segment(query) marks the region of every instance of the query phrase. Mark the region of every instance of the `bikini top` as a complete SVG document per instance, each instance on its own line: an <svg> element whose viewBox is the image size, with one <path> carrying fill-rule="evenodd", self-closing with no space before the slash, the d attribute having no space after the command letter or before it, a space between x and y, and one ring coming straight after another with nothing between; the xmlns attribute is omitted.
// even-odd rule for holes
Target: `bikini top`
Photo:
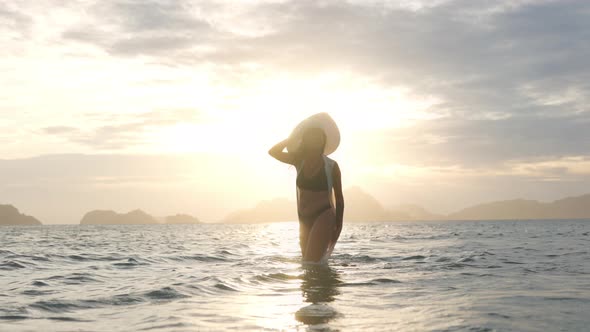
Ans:
<svg viewBox="0 0 590 332"><path fill-rule="evenodd" d="M304 162L303 160L300 167L299 167L296 181L297 187L302 189L314 191L328 191L331 195L333 183L332 178L332 171L334 163L334 160L331 159L324 155L323 154L324 164L324 171L318 171L314 176L310 178L306 178L303 174L302 170L303 168Z"/></svg>
<svg viewBox="0 0 590 332"><path fill-rule="evenodd" d="M319 170L315 175L310 178L306 178L303 174L303 171L300 171L297 176L296 183L299 188L312 191L324 191L328 190L328 184L325 170Z"/></svg>

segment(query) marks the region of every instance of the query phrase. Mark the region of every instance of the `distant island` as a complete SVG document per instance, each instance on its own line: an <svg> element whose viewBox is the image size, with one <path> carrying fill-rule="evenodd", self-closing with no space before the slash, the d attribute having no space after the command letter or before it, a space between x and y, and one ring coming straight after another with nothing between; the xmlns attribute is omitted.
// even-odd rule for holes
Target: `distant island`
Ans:
<svg viewBox="0 0 590 332"><path fill-rule="evenodd" d="M344 218L346 222L370 222L393 221L422 220L437 220L444 219L444 216L435 215L418 206L412 205L401 205L393 210L389 210L383 207L379 201L369 194L365 192L359 187L355 186L345 190L343 193L346 199L345 215ZM281 221L292 221L297 220L296 202L285 198L274 198L276 199L261 201L254 208L239 210L229 214L223 221L227 223L257 223Z"/></svg>
<svg viewBox="0 0 590 332"><path fill-rule="evenodd" d="M94 210L89 212L84 215L80 222L81 225L95 225L97 224L102 225L125 224L158 224L158 221L152 216L138 209L123 214L117 213L111 210Z"/></svg>
<svg viewBox="0 0 590 332"><path fill-rule="evenodd" d="M105 225L128 224L161 224L161 222L155 217L139 209L138 209L125 213L120 213L110 210L94 210L89 212L84 215L80 222L81 225ZM162 218L163 223L170 224L196 224L201 222L197 218L187 214L178 214Z"/></svg>
<svg viewBox="0 0 590 332"><path fill-rule="evenodd" d="M197 224L201 223L198 218L192 216L187 214L177 214L173 216L168 216L164 219L166 224Z"/></svg>
<svg viewBox="0 0 590 332"><path fill-rule="evenodd" d="M590 194L574 197L569 197L548 203L544 203L533 200L526 200L522 199L501 201L477 205L472 207L467 208L455 213L448 215L446 219L455 220L486 220L531 219L590 219Z"/></svg>
<svg viewBox="0 0 590 332"><path fill-rule="evenodd" d="M270 200L265 200L258 203L254 208L239 210L229 214L222 222L229 223L259 223L281 221L291 221L297 219L296 204L292 201L285 198L277 198Z"/></svg>
<svg viewBox="0 0 590 332"><path fill-rule="evenodd" d="M0 225L42 225L42 223L34 217L30 216L20 213L18 209L11 205L4 205L0 204Z"/></svg>
<svg viewBox="0 0 590 332"><path fill-rule="evenodd" d="M349 222L413 221L446 220L487 220L564 219L590 219L590 194L574 197L570 197L547 203L531 200L520 199L500 201L476 205L447 215L432 213L417 205L399 205L391 209L385 209L375 198L358 187L353 187L344 191L346 202L344 221ZM223 221L227 223L254 223L284 221L297 221L296 208L296 202L283 198L278 198L273 200L263 201L252 208L237 211L228 215Z"/></svg>
<svg viewBox="0 0 590 332"><path fill-rule="evenodd" d="M377 199L356 186L344 190L346 202L344 221L350 222L425 221L466 220L530 220L553 219L590 219L590 194L573 197L569 197L546 203L533 200L519 199L499 201L475 205L450 214L438 214L432 213L420 206L407 204L385 208ZM235 211L227 215L221 222L226 223L265 223L270 222L297 221L296 201L285 198L273 198L275 199L261 201L253 207ZM139 209L120 214L111 210L94 210L85 214L80 221L81 225L154 224L202 224L199 219L188 214L179 214L157 218ZM11 205L0 205L0 225L43 225L40 221L34 217L20 213L18 209Z"/></svg>

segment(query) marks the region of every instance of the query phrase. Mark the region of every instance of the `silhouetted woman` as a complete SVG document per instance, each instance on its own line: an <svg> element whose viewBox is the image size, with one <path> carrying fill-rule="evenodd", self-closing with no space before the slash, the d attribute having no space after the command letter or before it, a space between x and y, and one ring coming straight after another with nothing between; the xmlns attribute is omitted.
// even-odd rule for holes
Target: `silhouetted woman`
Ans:
<svg viewBox="0 0 590 332"><path fill-rule="evenodd" d="M338 164L324 154L324 150L326 142L326 136L323 130L318 128L309 128L303 133L301 147L295 152L283 152L288 143L288 139L278 143L269 150L269 154L278 160L295 166L297 171L296 185L297 189L297 206L300 229L300 244L303 260L309 262L316 262L325 261L330 255L341 232L343 223L344 200L342 192L341 179L341 174Z"/></svg>

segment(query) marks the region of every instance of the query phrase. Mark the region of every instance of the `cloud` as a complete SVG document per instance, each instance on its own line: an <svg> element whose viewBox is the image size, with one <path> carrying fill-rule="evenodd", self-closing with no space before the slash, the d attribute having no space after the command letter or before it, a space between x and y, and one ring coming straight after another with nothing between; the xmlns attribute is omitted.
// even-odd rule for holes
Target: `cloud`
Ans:
<svg viewBox="0 0 590 332"><path fill-rule="evenodd" d="M141 145L147 143L144 134L151 132L150 130L178 124L195 123L201 119L200 112L193 110L172 110L170 111L154 111L128 115L104 114L88 113L87 117L95 123L98 121L110 123L108 124L96 125L90 128L81 128L69 126L49 126L40 129L39 133L59 137L67 141L86 146L98 150L120 150L137 145Z"/></svg>
<svg viewBox="0 0 590 332"><path fill-rule="evenodd" d="M442 118L432 121L418 122L410 128L392 130L390 135L374 135L371 142L387 150L387 142L393 142L392 149L400 147L402 151L383 151L382 158L401 158L402 162L438 165L460 164L467 167L494 166L515 159L534 158L555 159L570 155L590 155L588 128L590 117L588 108L590 73L586 63L590 55L589 43L580 42L588 39L590 32L590 3L566 1L519 2L512 6L480 1L450 1L424 10L410 11L404 8L388 8L337 2L291 2L280 5L291 19L276 33L251 40L246 48L240 43L224 48L221 59L238 62L244 59L296 70L316 71L327 70L351 70L362 76L368 76L384 85L410 87L414 93L437 96L442 102L432 107L430 112ZM253 50L257 50L258 58L253 57Z"/></svg>
<svg viewBox="0 0 590 332"><path fill-rule="evenodd" d="M588 39L588 12L590 4L577 2L544 2L528 4L502 11L492 11L482 1L452 1L431 9L415 12L399 9L384 10L383 8L363 6L359 8L343 3L328 2L327 7L305 2L291 8L297 18L281 32L258 43L289 54L278 58L292 62L297 66L298 59L307 59L299 66L313 66L315 70L322 68L348 68L380 80L384 84L408 86L421 93L439 95L450 113L457 116L475 116L492 112L520 113L522 107L529 104L528 98L519 92L524 84L533 84L547 93L578 86L583 92L589 75L584 62L590 54L589 46L579 41ZM281 63L286 67L290 63Z"/></svg>
<svg viewBox="0 0 590 332"><path fill-rule="evenodd" d="M410 164L421 165L462 165L466 167L493 167L512 160L532 160L539 159L550 160L569 156L590 155L590 120L586 115L573 115L561 117L540 117L533 115L516 115L509 118L493 120L489 119L471 119L451 118L426 121L411 127L384 131L367 144L373 144L379 141L388 142L392 150L383 156L391 160L401 160Z"/></svg>
<svg viewBox="0 0 590 332"><path fill-rule="evenodd" d="M62 35L64 39L94 44L104 49L111 54L124 56L143 55L161 55L167 57L175 56L177 50L188 49L197 46L216 36L216 31L209 23L191 14L194 6L190 2L182 1L167 2L157 1L100 1L88 8L91 13L88 18L90 22L79 23L65 30Z"/></svg>
<svg viewBox="0 0 590 332"><path fill-rule="evenodd" d="M527 161L515 162L511 164L512 169L516 171L516 174L548 180L555 181L569 181L588 180L590 175L590 157L579 156L577 157L565 157L554 160Z"/></svg>
<svg viewBox="0 0 590 332"><path fill-rule="evenodd" d="M32 18L24 13L15 6L16 5L9 2L0 4L0 31L2 31L9 34L2 37L6 37L19 38L25 37L29 34L32 26L33 22Z"/></svg>
<svg viewBox="0 0 590 332"><path fill-rule="evenodd" d="M218 87L220 96L245 93L241 90L222 89L238 82L256 90L259 77L302 77L311 81L324 72L343 72L353 80L386 89L401 87L417 99L434 99L440 101L426 110L431 116L408 127L370 132L361 137L343 137L343 143L354 141L367 150L349 150L357 160L374 162L380 166L395 163L475 174L483 169L511 169L522 176L522 164L551 163L569 158L568 166L547 167L547 173L562 174L580 159L589 157L589 133L590 70L586 64L590 54L590 2L569 0L561 1L488 1L480 0L418 1L262 1L237 3L232 1L121 1L84 2L68 8L72 16L50 31L59 30L57 34L41 40L47 44L79 50L80 43L102 50L104 54L93 54L95 61L107 60L119 64L136 64L143 69L154 63L173 65L178 72L166 71L167 66L159 66L150 78L158 79L161 71L173 82L183 73L193 74L196 67L207 66L207 83ZM145 143L144 135L153 130L197 119L149 111L143 115L93 115L86 126L54 123L40 125L39 133L52 136L99 150L118 150ZM20 33L38 24L41 32L45 17L38 14L28 17L17 2L0 7L1 28ZM134 80L136 73L125 73ZM227 100L227 105L241 100ZM368 111L359 106L358 113Z"/></svg>
<svg viewBox="0 0 590 332"><path fill-rule="evenodd" d="M209 63L223 67L229 65L238 69L240 64L254 62L269 70L312 73L327 70L349 70L387 85L404 85L422 94L440 96L447 115L479 117L495 114L512 114L532 111L527 106L539 102L532 95L557 94L576 89L581 100L587 100L589 72L585 64L590 52L590 46L583 42L590 37L589 21L590 3L575 1L537 1L497 2L460 0L439 2L429 6L417 1L411 6L389 5L385 2L299 1L261 2L257 5L228 5L222 2L175 2L171 4L156 2L101 2L92 9L93 24L73 27L64 32L64 37L94 43L114 55L144 55L169 64L195 65ZM264 33L250 35L237 33L242 27L253 25L251 20L257 20L258 29ZM556 105L554 112L570 112L573 105Z"/></svg>
<svg viewBox="0 0 590 332"><path fill-rule="evenodd" d="M74 127L66 126L48 126L50 127L45 127L41 129L41 132L47 134L51 135L68 134L77 131L78 129Z"/></svg>

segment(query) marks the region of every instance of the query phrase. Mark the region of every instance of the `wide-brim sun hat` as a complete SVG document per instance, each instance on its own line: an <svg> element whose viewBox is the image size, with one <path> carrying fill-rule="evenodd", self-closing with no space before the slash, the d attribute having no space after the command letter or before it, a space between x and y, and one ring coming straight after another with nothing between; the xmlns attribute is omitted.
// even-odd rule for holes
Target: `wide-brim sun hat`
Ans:
<svg viewBox="0 0 590 332"><path fill-rule="evenodd" d="M287 150L290 152L296 152L301 147L303 134L307 129L314 128L318 128L324 131L326 138L326 142L323 154L328 155L334 152L338 147L340 143L340 134L338 126L331 116L325 112L312 115L298 124L292 132L288 139Z"/></svg>

